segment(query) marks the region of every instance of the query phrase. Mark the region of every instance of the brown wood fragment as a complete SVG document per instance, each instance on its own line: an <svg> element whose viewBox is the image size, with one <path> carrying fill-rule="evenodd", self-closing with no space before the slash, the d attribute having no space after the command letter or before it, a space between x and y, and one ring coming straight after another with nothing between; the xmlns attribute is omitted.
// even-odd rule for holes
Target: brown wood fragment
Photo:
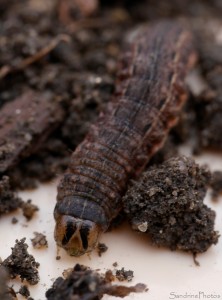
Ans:
<svg viewBox="0 0 222 300"><path fill-rule="evenodd" d="M16 164L24 157L29 155L37 150L40 145L62 120L64 115L63 111L60 105L53 100L50 93L38 93L33 91L29 91L13 101L6 104L0 111L0 173L6 172Z"/></svg>

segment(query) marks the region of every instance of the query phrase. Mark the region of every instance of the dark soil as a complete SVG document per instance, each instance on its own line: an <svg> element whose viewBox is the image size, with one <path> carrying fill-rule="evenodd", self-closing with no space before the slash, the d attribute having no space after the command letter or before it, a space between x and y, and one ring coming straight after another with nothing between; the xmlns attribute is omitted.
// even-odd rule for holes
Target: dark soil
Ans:
<svg viewBox="0 0 222 300"><path fill-rule="evenodd" d="M98 255L101 257L103 254L104 253L108 250L108 248L105 243L98 243L97 248Z"/></svg>
<svg viewBox="0 0 222 300"><path fill-rule="evenodd" d="M31 240L33 248L38 249L42 248L46 248L48 247L48 243L45 235L41 233L35 232L34 233L35 237L32 239Z"/></svg>
<svg viewBox="0 0 222 300"><path fill-rule="evenodd" d="M8 176L3 176L1 180L0 181L0 215L5 214L18 209L19 207L22 211L24 216L27 220L28 221L32 219L34 215L39 209L36 205L32 204L30 199L25 202L20 198L17 195L12 189L10 180ZM17 223L17 219L13 217L12 222L13 224Z"/></svg>
<svg viewBox="0 0 222 300"><path fill-rule="evenodd" d="M128 281L128 282L132 281L132 280L134 276L134 272L131 270L125 270L123 267L122 269L116 270L116 272L115 277L120 281Z"/></svg>
<svg viewBox="0 0 222 300"><path fill-rule="evenodd" d="M215 212L206 206L203 202L210 179L210 174L206 167L201 167L195 163L193 159L184 156L170 159L161 165L152 167L142 174L141 178L137 181L132 182L132 183L123 199L124 205L124 209L132 225L133 229L149 234L154 244L161 246L166 246L171 248L172 250L179 249L195 253L204 252L213 244L217 243L219 235L214 229Z"/></svg>
<svg viewBox="0 0 222 300"><path fill-rule="evenodd" d="M200 64L203 78L205 82L205 87L195 101L195 108L198 132L197 138L199 149L206 148L221 150L222 148L222 138L220 133L220 129L222 125L222 110L221 106L222 100L222 46L219 41L218 37L222 24L221 20L216 18L208 20L204 27L203 24L203 20L194 25L197 34L198 44L198 48L200 56Z"/></svg>
<svg viewBox="0 0 222 300"><path fill-rule="evenodd" d="M113 285L102 275L86 267L77 264L73 269L66 279L60 277L56 279L52 287L46 293L46 298L49 300L56 300L65 299L69 300L73 299L78 300L97 300L102 299L103 295L106 294L122 298L126 296L132 292L141 292L145 290L146 286L143 284L138 284L135 286L128 287L124 286Z"/></svg>
<svg viewBox="0 0 222 300"><path fill-rule="evenodd" d="M26 285L22 285L20 288L18 293L20 294L27 299L30 295L30 292L27 286Z"/></svg>
<svg viewBox="0 0 222 300"><path fill-rule="evenodd" d="M33 285L37 284L39 281L39 276L37 268L39 267L39 263L35 261L34 257L28 253L27 248L28 250L28 246L25 242L25 238L24 238L19 241L20 240L16 240L16 245L12 248L12 252L10 256L3 261L1 265L5 267L9 273L9 274L11 278L15 278L18 276L20 277L22 281L25 280L30 284Z"/></svg>
<svg viewBox="0 0 222 300"><path fill-rule="evenodd" d="M0 181L0 216L3 214L13 211L21 207L22 201L16 194L15 192L11 190L9 177L5 176L4 175Z"/></svg>
<svg viewBox="0 0 222 300"><path fill-rule="evenodd" d="M212 189L212 196L214 200L218 200L217 199L222 193L222 171L216 171L212 172L212 178L211 176L210 186Z"/></svg>

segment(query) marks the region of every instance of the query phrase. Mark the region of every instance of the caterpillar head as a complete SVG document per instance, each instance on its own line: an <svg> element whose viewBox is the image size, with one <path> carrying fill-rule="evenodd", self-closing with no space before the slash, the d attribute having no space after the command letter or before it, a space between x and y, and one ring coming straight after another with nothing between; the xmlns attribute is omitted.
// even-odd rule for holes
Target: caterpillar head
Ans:
<svg viewBox="0 0 222 300"><path fill-rule="evenodd" d="M59 246L63 247L70 255L75 256L80 256L86 253L92 251L96 247L101 230L100 226L98 226L95 222L88 220L81 219L71 216L65 215L61 215L63 216L59 216L57 220L54 234L55 240Z"/></svg>

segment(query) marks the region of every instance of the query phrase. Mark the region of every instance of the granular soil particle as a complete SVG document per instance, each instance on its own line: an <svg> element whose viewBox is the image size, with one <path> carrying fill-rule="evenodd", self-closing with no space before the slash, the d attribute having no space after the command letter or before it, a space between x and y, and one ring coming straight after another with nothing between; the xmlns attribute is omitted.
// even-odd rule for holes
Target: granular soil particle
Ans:
<svg viewBox="0 0 222 300"><path fill-rule="evenodd" d="M210 182L210 186L212 190L212 198L215 200L219 199L218 198L222 193L222 171L216 171L212 172L211 180Z"/></svg>
<svg viewBox="0 0 222 300"><path fill-rule="evenodd" d="M36 205L32 204L30 199L25 202L20 198L17 196L16 192L13 191L11 187L11 181L9 177L7 176L3 176L0 180L0 215L2 215L18 209L19 207L22 211L24 216L27 220L28 221L32 219L36 211L40 210L39 209ZM11 220L13 224L17 223L16 217Z"/></svg>
<svg viewBox="0 0 222 300"><path fill-rule="evenodd" d="M194 151L197 153L207 148L218 150L222 150L222 140L219 128L220 129L222 125L222 111L221 107L222 97L222 87L221 83L222 69L222 46L220 40L220 36L222 28L222 23L220 18L212 17L205 20L199 18L190 20L195 34L197 48L199 55L199 70L201 78L203 82L203 87L197 95L193 96L190 100L191 105L190 114L195 113L195 119L190 128L190 134L196 129L195 143L196 143Z"/></svg>
<svg viewBox="0 0 222 300"><path fill-rule="evenodd" d="M7 270L2 266L0 266L0 299L3 300L16 300L17 298L15 291L7 285L9 278L9 276Z"/></svg>
<svg viewBox="0 0 222 300"><path fill-rule="evenodd" d="M30 284L33 285L37 284L39 281L39 276L38 271L39 263L35 261L34 257L28 253L27 248L28 250L28 246L25 242L26 238L24 238L19 241L20 240L16 240L16 245L12 248L12 252L10 256L3 261L1 265L6 268L11 278L16 278L18 275L22 281L25 280Z"/></svg>
<svg viewBox="0 0 222 300"><path fill-rule="evenodd" d="M126 194L123 198L124 209L134 229L141 232L146 232L151 238L153 243L159 246L166 246L171 248L172 250L179 249L195 253L204 252L213 244L217 243L219 235L214 229L215 212L209 208L203 203L210 177L210 173L206 167L202 167L196 164L193 159L183 156L170 159L161 165L154 166L144 172L138 181L133 181Z"/></svg>
<svg viewBox="0 0 222 300"><path fill-rule="evenodd" d="M104 243L98 243L97 248L98 255L101 257L103 254L104 253L108 250L108 248L106 244Z"/></svg>
<svg viewBox="0 0 222 300"><path fill-rule="evenodd" d="M103 295L106 294L122 298L126 296L132 292L141 292L145 290L146 286L143 284L138 284L134 286L129 287L123 286L113 285L102 275L84 266L77 264L69 274L65 280L61 277L56 279L52 287L46 293L46 299L51 300L64 299L69 300L73 299L78 300L97 300L102 299Z"/></svg>
<svg viewBox="0 0 222 300"><path fill-rule="evenodd" d="M18 197L15 192L11 190L10 181L8 176L3 176L0 180L0 216L3 214L13 211L21 207L22 202L21 198Z"/></svg>
<svg viewBox="0 0 222 300"><path fill-rule="evenodd" d="M26 285L22 285L19 290L18 293L27 299L30 295L30 292L27 286Z"/></svg>
<svg viewBox="0 0 222 300"><path fill-rule="evenodd" d="M134 276L134 272L131 270L125 270L124 268L120 268L122 269L116 270L116 272L115 277L120 281L128 281L128 282L132 281L132 280Z"/></svg>
<svg viewBox="0 0 222 300"><path fill-rule="evenodd" d="M42 248L46 248L48 247L48 243L45 235L41 233L35 232L34 233L35 237L32 239L31 240L33 248L38 249Z"/></svg>
<svg viewBox="0 0 222 300"><path fill-rule="evenodd" d="M33 204L32 205L32 200L30 199L25 202L23 201L21 205L21 208L23 212L23 214L27 221L30 221L38 210L39 210L38 206L37 206Z"/></svg>

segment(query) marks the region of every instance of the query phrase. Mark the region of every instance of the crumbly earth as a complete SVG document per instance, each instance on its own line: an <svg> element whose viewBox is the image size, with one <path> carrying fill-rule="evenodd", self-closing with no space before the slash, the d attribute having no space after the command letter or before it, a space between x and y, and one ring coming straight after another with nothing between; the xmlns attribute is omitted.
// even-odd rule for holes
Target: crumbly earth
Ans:
<svg viewBox="0 0 222 300"><path fill-rule="evenodd" d="M32 204L30 199L25 202L20 198L17 195L12 189L11 184L11 179L7 176L3 176L0 180L0 216L7 213L15 210L19 208L22 210L24 216L27 220L27 221L31 220L34 215L39 209L36 205ZM16 218L13 218L12 222L13 224L17 223L17 222Z"/></svg>
<svg viewBox="0 0 222 300"><path fill-rule="evenodd" d="M104 243L98 243L97 248L98 255L101 257L103 254L104 253L108 250L108 248L106 244Z"/></svg>
<svg viewBox="0 0 222 300"><path fill-rule="evenodd" d="M215 201L222 193L222 171L215 171L213 172L212 173L212 178L211 176L210 186L212 189L212 196Z"/></svg>
<svg viewBox="0 0 222 300"><path fill-rule="evenodd" d="M124 268L120 268L122 269L116 270L116 272L115 277L120 281L128 281L128 282L132 281L132 280L134 276L134 272L131 270L125 270Z"/></svg>
<svg viewBox="0 0 222 300"><path fill-rule="evenodd" d="M68 151L67 146L61 141L55 138L50 138L39 150L38 152L22 160L19 165L14 168L11 171L7 172L13 187L21 189L32 189L37 187L40 180L42 182L49 181L55 177L55 175L59 175L63 173L67 167L69 161L69 157L70 151ZM48 167L46 169L43 165ZM23 178L23 180L20 179Z"/></svg>
<svg viewBox="0 0 222 300"><path fill-rule="evenodd" d="M27 299L30 295L30 292L27 286L26 285L22 285L20 288L18 293L20 294Z"/></svg>
<svg viewBox="0 0 222 300"><path fill-rule="evenodd" d="M32 205L32 200L30 199L25 202L23 201L21 205L21 208L23 212L23 214L27 221L30 221L38 210L39 210L38 206L37 206L33 204Z"/></svg>
<svg viewBox="0 0 222 300"><path fill-rule="evenodd" d="M222 125L222 82L222 46L220 38L222 27L221 18L214 17L206 20L200 18L192 20L192 26L196 36L196 43L199 56L199 68L200 78L203 83L203 86L197 94L192 99L192 108L195 113L195 121L192 125L197 130L196 139L196 152L206 148L221 150L222 148L222 138L220 133L220 129Z"/></svg>
<svg viewBox="0 0 222 300"><path fill-rule="evenodd" d="M9 274L11 278L15 278L18 276L20 277L22 281L25 280L30 284L33 285L37 284L39 281L39 276L38 271L39 263L35 261L34 257L28 253L27 248L28 250L28 246L25 242L26 238L24 238L19 241L20 240L16 240L16 245L12 248L12 252L10 256L3 261L1 265L5 267L9 273Z"/></svg>
<svg viewBox="0 0 222 300"><path fill-rule="evenodd" d="M164 163L160 165L152 167L142 174L138 181L133 181L126 194L123 198L124 209L131 223L133 228L141 232L146 232L151 238L153 243L159 246L165 246L169 247L173 250L178 249L197 253L206 251L212 244L217 244L219 234L214 229L215 212L208 207L203 202L210 179L210 173L206 167L202 167L196 164L193 159L183 156L169 159Z"/></svg>
<svg viewBox="0 0 222 300"><path fill-rule="evenodd" d="M132 292L141 292L145 290L146 286L143 284L139 284L130 287L114 285L111 285L110 281L108 281L106 277L84 266L77 264L69 274L65 280L61 277L57 278L50 289L46 293L46 298L49 300L58 300L62 299L71 300L97 300L102 299L103 295L105 294L122 297L121 298L126 296Z"/></svg>
<svg viewBox="0 0 222 300"><path fill-rule="evenodd" d="M41 233L35 232L34 233L35 237L32 239L31 240L33 248L38 249L42 248L46 248L48 247L48 243L45 235Z"/></svg>
<svg viewBox="0 0 222 300"><path fill-rule="evenodd" d="M17 209L21 206L22 202L22 200L17 196L15 192L11 190L10 181L9 177L7 176L3 176L0 180L0 216L3 214L13 211Z"/></svg>

